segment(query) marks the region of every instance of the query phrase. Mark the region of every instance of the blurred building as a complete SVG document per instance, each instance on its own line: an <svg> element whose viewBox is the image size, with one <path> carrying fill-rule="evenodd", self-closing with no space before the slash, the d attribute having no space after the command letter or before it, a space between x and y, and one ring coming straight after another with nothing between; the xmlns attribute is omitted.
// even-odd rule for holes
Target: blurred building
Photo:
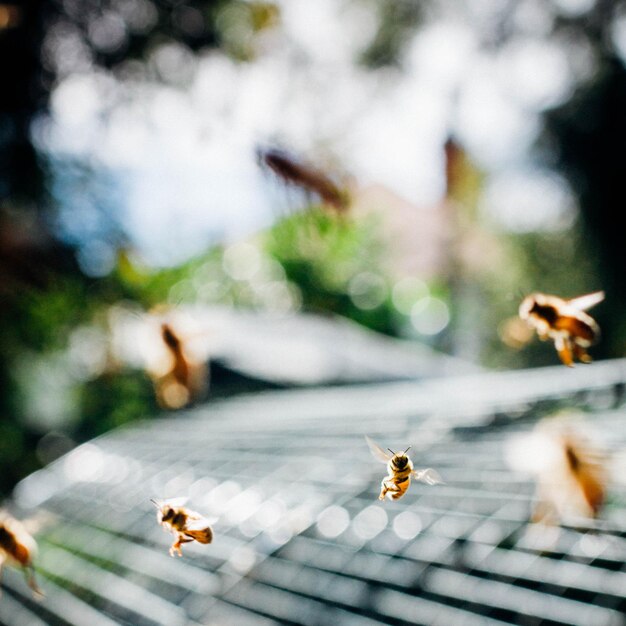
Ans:
<svg viewBox="0 0 626 626"><path fill-rule="evenodd" d="M11 509L38 526L38 576L47 598L34 602L19 572L5 571L0 623L7 626L48 624L291 625L457 624L496 625L510 624L603 626L624 624L626 577L626 519L623 448L626 443L623 408L626 373L625 361L609 361L571 370L560 367L502 373L482 373L438 379L279 391L245 395L117 430L81 446L17 485ZM504 458L508 438L531 430L536 421L559 408L583 408L612 456L613 479L601 518L558 527L530 525L534 487L531 476L512 471ZM401 501L377 501L384 466L368 455L365 434L394 449L411 445L416 467L435 467L447 482L435 487L414 483ZM171 538L157 524L150 498L189 496L189 506L210 518L215 535L212 545L184 545L182 559L167 556Z"/></svg>
<svg viewBox="0 0 626 626"><path fill-rule="evenodd" d="M180 306L168 311L140 317L135 311L121 308L113 312L110 320L111 344L110 350L113 360L131 366L157 369L166 351L160 336L162 323L172 328L191 358L198 362L211 361L212 379L212 394L272 387L298 387L430 378L479 372L480 368L461 359L443 354L423 344L389 337L370 330L341 316L306 313L275 313L237 309L221 306ZM243 379L250 380L250 388ZM237 386L237 377L242 384Z"/></svg>

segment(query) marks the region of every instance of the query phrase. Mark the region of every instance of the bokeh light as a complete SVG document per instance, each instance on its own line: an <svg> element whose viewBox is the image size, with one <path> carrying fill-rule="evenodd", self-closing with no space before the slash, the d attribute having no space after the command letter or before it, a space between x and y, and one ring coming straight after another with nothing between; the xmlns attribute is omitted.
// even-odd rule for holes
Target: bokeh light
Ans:
<svg viewBox="0 0 626 626"><path fill-rule="evenodd" d="M423 335L436 335L446 328L450 320L450 314L448 306L443 300L430 296L426 296L417 301L411 309L411 322L416 331Z"/></svg>
<svg viewBox="0 0 626 626"><path fill-rule="evenodd" d="M336 537L343 533L348 527L350 523L350 517L345 508L334 505L323 510L318 516L316 526L319 533L323 536L331 538Z"/></svg>

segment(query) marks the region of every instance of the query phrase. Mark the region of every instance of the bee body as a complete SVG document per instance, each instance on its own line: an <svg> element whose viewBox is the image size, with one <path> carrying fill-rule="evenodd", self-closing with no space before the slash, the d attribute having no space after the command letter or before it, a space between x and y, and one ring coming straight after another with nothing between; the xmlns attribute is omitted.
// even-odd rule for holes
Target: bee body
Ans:
<svg viewBox="0 0 626 626"><path fill-rule="evenodd" d="M4 512L0 517L0 575L1 577L2 567L6 563L19 567L23 569L27 583L36 596L44 596L36 583L33 563L33 559L36 553L37 547L36 542L21 523Z"/></svg>
<svg viewBox="0 0 626 626"><path fill-rule="evenodd" d="M347 192L341 188L325 173L282 150L274 148L258 149L257 155L260 163L267 167L287 184L293 185L318 196L324 205L330 206L340 214L348 210L349 200Z"/></svg>
<svg viewBox="0 0 626 626"><path fill-rule="evenodd" d="M572 518L587 518L592 519L598 517L606 498L608 477L609 476L605 454L580 432L571 426L557 422L541 424L542 447L547 453L540 471L537 475L537 485L536 502L532 516L533 522L554 523Z"/></svg>
<svg viewBox="0 0 626 626"><path fill-rule="evenodd" d="M382 480L381 487L380 500L384 500L386 496L394 500L401 498L409 488L411 476L413 469L412 461L403 453L397 453L388 462L387 466L388 476Z"/></svg>
<svg viewBox="0 0 626 626"><path fill-rule="evenodd" d="M164 342L171 354L174 364L170 372L175 381L186 388L190 387L190 367L184 355L182 343L171 327L164 322L161 327L161 333Z"/></svg>
<svg viewBox="0 0 626 626"><path fill-rule="evenodd" d="M208 544L212 542L213 536L213 532L207 521L197 513L182 506L176 506L174 501L167 501L163 502L152 500L153 504L157 507L157 521L162 525L164 529L172 533L176 538L169 551L170 556L182 556L182 552L181 548L182 544L197 541L203 544Z"/></svg>
<svg viewBox="0 0 626 626"><path fill-rule="evenodd" d="M408 489L412 478L430 485L443 483L443 481L437 472L431 468L415 470L412 462L406 453L409 448L403 452L396 453L390 450L391 455L388 454L370 438L366 436L366 440L373 456L378 460L387 464L387 468L388 476L383 479L381 483L381 490L379 496L379 500L383 500L387 497L393 500L397 500L404 496Z"/></svg>
<svg viewBox="0 0 626 626"><path fill-rule="evenodd" d="M573 366L575 358L584 363L591 363L591 358L587 351L589 347L596 343L600 335L600 330L595 320L584 311L603 300L604 296L603 291L590 294L569 300L565 300L555 296L539 293L532 294L526 297L520 305L519 312L520 317L536 330L539 338L543 340L552 339L561 360L566 366Z"/></svg>
<svg viewBox="0 0 626 626"><path fill-rule="evenodd" d="M206 368L203 363L196 362L187 355L186 342L169 323L163 322L160 327L160 338L163 344L165 362L163 368L153 369L150 374L154 384L157 400L162 407L169 409L179 409L200 397L205 389L206 379Z"/></svg>

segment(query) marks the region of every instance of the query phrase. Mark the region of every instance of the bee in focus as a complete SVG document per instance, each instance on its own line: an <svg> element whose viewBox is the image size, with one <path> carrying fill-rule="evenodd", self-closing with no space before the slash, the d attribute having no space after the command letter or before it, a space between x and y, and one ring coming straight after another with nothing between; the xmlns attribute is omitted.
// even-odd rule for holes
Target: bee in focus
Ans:
<svg viewBox="0 0 626 626"><path fill-rule="evenodd" d="M179 498L165 501L151 500L157 509L157 521L166 530L172 533L176 538L168 553L173 557L177 554L182 557L181 544L197 541L203 544L211 544L213 537L213 532L206 519L197 513L181 506L185 499Z"/></svg>
<svg viewBox="0 0 626 626"><path fill-rule="evenodd" d="M565 365L572 367L575 359L588 364L592 360L586 349L598 341L600 330L594 319L584 312L604 299L604 292L600 291L571 299L562 299L555 296L538 293L531 294L522 301L519 310L519 316L537 331L540 340L552 339L561 360Z"/></svg>
<svg viewBox="0 0 626 626"><path fill-rule="evenodd" d="M32 590L35 597L43 597L43 593L39 588L36 582L33 561L37 548L36 542L21 523L4 512L0 512L0 579L4 564L7 563L22 568L28 585Z"/></svg>
<svg viewBox="0 0 626 626"><path fill-rule="evenodd" d="M294 185L303 189L308 192L316 194L321 199L322 203L333 208L338 213L343 213L348 209L349 201L347 192L336 185L328 175L308 164L301 161L284 151L274 148L258 149L257 154L259 162L268 168L286 183Z"/></svg>
<svg viewBox="0 0 626 626"><path fill-rule="evenodd" d="M387 497L396 500L404 496L410 484L411 478L431 485L440 484L444 482L440 475L432 468L421 469L415 470L412 461L406 454L410 447L403 452L396 453L389 449L390 455L386 452L372 440L366 436L367 443L374 458L379 461L387 464L388 477L382 480L379 500L383 500Z"/></svg>

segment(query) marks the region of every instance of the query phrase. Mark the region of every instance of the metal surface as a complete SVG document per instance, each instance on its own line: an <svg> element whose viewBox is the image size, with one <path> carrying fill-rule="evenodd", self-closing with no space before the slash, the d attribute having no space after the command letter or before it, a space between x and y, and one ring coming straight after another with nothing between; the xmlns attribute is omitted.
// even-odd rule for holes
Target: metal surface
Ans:
<svg viewBox="0 0 626 626"><path fill-rule="evenodd" d="M278 623L315 625L440 624L619 626L626 623L626 487L618 481L611 486L609 502L600 521L537 533L528 521L535 489L529 477L510 471L503 458L504 443L512 434L531 430L535 421L558 408L581 407L615 453L626 445L626 421L622 407L626 362L616 360L570 370L562 367L451 379L258 394L212 404L168 419L148 421L118 430L82 446L21 483L14 493L15 512L42 518L37 565L46 600L34 602L19 572L6 572L0 610L0 623L9 626L32 624L151 624L265 625ZM363 435L367 434L394 449L411 445L415 465L436 467L448 484L434 487L413 483L403 500L382 502L376 500L384 468L370 457ZM167 556L171 538L157 525L150 497L190 496L189 506L212 518L215 535L213 545L184 545L182 560Z"/></svg>

